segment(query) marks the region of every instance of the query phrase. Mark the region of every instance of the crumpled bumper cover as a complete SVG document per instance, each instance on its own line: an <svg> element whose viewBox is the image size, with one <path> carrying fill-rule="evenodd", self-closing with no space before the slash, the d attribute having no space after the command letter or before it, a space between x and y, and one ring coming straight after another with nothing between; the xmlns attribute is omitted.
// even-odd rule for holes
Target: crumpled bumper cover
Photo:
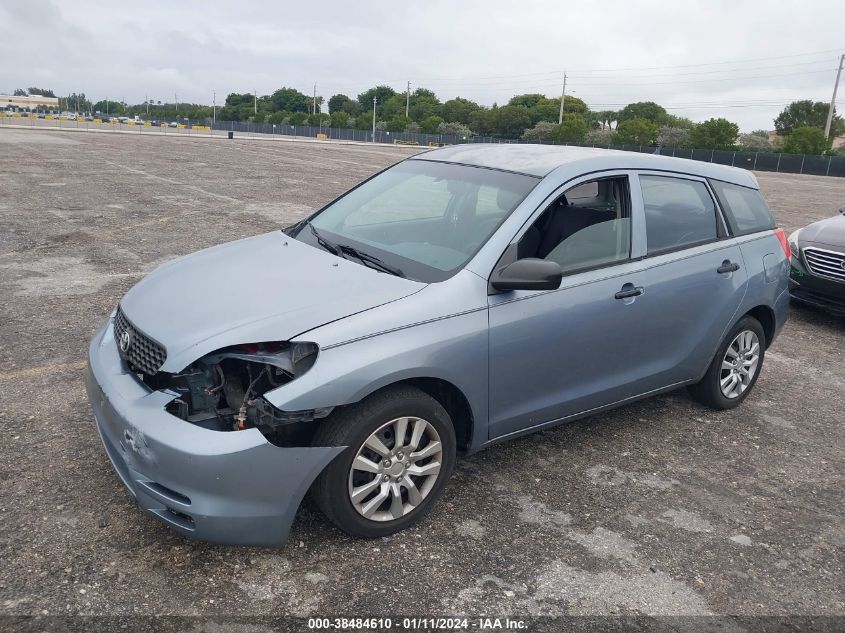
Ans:
<svg viewBox="0 0 845 633"><path fill-rule="evenodd" d="M91 340L86 386L98 430L107 454L118 475L143 509L185 535L212 542L260 546L284 546L299 504L315 478L344 447L280 447L270 444L257 429L227 432L211 431L189 423L169 414L164 408L175 396L164 391L151 391L126 369L116 349L110 318Z"/></svg>

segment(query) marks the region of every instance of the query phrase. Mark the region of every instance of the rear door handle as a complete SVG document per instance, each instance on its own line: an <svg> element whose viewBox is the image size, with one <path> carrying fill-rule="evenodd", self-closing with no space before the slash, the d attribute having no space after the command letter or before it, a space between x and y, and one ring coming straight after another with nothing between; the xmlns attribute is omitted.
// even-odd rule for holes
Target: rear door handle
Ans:
<svg viewBox="0 0 845 633"><path fill-rule="evenodd" d="M717 268L717 273L724 274L737 271L740 267L739 264L728 261L730 260L725 260L719 268Z"/></svg>
<svg viewBox="0 0 845 633"><path fill-rule="evenodd" d="M623 299L635 297L642 295L644 292L644 287L629 287L629 288L621 290L614 295L616 299ZM626 284L626 286L631 286L630 284Z"/></svg>

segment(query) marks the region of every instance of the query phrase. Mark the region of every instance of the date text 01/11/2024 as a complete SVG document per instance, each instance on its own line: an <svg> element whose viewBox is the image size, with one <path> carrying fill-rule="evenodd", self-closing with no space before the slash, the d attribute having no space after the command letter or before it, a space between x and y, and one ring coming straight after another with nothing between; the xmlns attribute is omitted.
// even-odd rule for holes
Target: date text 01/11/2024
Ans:
<svg viewBox="0 0 845 633"><path fill-rule="evenodd" d="M470 629L483 630L523 630L527 628L527 623L519 619L488 617L481 617L476 619L464 618L443 618L429 617L409 618L402 618L400 627L400 622L396 622L397 630L405 631L422 630L466 630ZM395 627L393 620L389 618L308 618L308 628L314 630L358 630L362 629L383 630L391 630Z"/></svg>

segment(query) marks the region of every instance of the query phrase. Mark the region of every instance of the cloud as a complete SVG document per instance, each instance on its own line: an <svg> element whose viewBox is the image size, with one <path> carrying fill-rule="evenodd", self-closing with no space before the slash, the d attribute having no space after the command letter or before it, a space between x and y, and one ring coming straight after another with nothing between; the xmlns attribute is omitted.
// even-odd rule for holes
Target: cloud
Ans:
<svg viewBox="0 0 845 633"><path fill-rule="evenodd" d="M0 54L5 61L1 92L40 83L62 94L81 90L96 98L121 97L131 102L171 99L175 91L183 101L210 103L214 89L220 102L229 91L268 94L284 84L310 93L314 82L324 97L340 92L354 96L379 82L404 90L405 82L432 89L444 100L459 95L487 104L506 102L514 93L535 92L558 96L564 70L568 76L568 91L598 109L615 109L635 100L656 100L675 114L698 120L725 115L746 130L771 127L774 116L793 98L829 99L845 21L845 4L837 0L819 0L810 6L793 1L659 0L565 3L549 0L467 0L459 3L437 0L413 4L382 0L353 4L331 0L305 6L266 1L173 2L109 3L79 0L71 4L32 0L0 6Z"/></svg>

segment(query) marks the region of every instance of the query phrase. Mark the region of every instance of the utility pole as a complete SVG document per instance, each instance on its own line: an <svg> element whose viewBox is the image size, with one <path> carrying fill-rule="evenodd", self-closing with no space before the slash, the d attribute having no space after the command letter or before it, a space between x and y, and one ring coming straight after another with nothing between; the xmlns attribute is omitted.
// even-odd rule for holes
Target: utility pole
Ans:
<svg viewBox="0 0 845 633"><path fill-rule="evenodd" d="M564 110L564 106L567 76L565 72L564 74L563 81L563 85L560 105L559 118L559 126L562 122Z"/></svg>
<svg viewBox="0 0 845 633"><path fill-rule="evenodd" d="M175 108L176 113L178 113L178 95L175 93L174 92Z"/></svg>
<svg viewBox="0 0 845 633"><path fill-rule="evenodd" d="M316 89L317 85L315 82L313 90L312 115L316 115Z"/></svg>
<svg viewBox="0 0 845 633"><path fill-rule="evenodd" d="M377 98L375 95L373 98L373 108L372 131L372 142L375 142L376 119L376 106Z"/></svg>
<svg viewBox="0 0 845 633"><path fill-rule="evenodd" d="M213 121L212 130L214 130L214 126L216 123L216 90L214 90L213 93Z"/></svg>
<svg viewBox="0 0 845 633"><path fill-rule="evenodd" d="M833 112L834 112L838 86L840 78L843 68L843 64L845 64L845 54L840 56L840 60L833 91L832 97L829 108L824 134L825 134L825 139L829 139L832 122Z"/></svg>
<svg viewBox="0 0 845 633"><path fill-rule="evenodd" d="M148 95L145 95L146 113L147 117L149 114L149 102Z"/></svg>
<svg viewBox="0 0 845 633"><path fill-rule="evenodd" d="M254 113L257 114L257 90L254 89Z"/></svg>
<svg viewBox="0 0 845 633"><path fill-rule="evenodd" d="M410 87L410 83L408 80L407 84L406 95L406 106L405 117L409 119L409 103Z"/></svg>

